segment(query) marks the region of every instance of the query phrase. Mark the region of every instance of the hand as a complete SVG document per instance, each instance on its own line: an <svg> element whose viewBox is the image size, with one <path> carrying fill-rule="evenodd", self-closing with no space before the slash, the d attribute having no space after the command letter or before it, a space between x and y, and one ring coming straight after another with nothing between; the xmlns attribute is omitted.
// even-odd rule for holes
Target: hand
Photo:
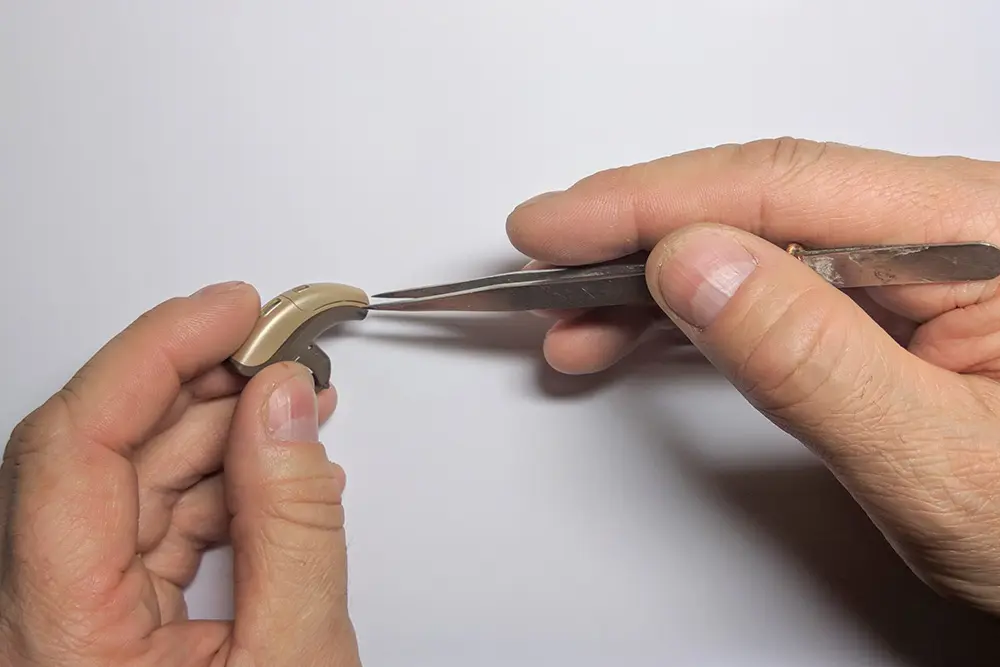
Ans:
<svg viewBox="0 0 1000 667"><path fill-rule="evenodd" d="M997 283L915 286L839 291L782 249L792 241L815 247L867 244L978 241L1000 242L1000 164L953 158L917 158L845 146L784 139L698 150L644 164L598 173L561 192L546 194L517 208L508 219L508 233L514 246L541 263L568 265L602 261L650 249L646 280L661 309L617 309L562 315L548 335L543 349L552 366L568 373L598 372L622 358L656 319L666 315L762 413L814 451L852 493L914 571L939 592L954 595L994 613L1000 613L1000 345L1000 297Z"/></svg>
<svg viewBox="0 0 1000 667"><path fill-rule="evenodd" d="M259 312L259 295L247 284L226 284L162 304L139 319L100 351L66 386L17 426L5 450L0 481L0 573L0 664L32 667L91 666L223 667L332 665L359 666L357 645L346 607L346 567L341 496L345 481L341 468L330 462L317 438L318 424L331 416L336 398L329 389L316 397L308 371L297 365L272 366L245 384L220 365L248 337ZM195 575L204 549L229 541L234 551L235 622L188 621L182 591Z"/></svg>

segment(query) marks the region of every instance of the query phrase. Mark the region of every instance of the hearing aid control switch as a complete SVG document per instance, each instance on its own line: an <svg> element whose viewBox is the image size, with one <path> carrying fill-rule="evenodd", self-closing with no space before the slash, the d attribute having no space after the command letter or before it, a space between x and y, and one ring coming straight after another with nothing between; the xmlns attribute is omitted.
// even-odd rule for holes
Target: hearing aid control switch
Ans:
<svg viewBox="0 0 1000 667"><path fill-rule="evenodd" d="M282 302L282 297L277 297L273 299L262 308L260 315L261 318L265 318L269 316Z"/></svg>
<svg viewBox="0 0 1000 667"><path fill-rule="evenodd" d="M251 377L267 366L286 361L296 361L306 366L312 371L318 389L329 387L330 362L325 353L314 344L317 337L332 327L343 322L363 319L367 316L368 296L361 289L346 285L326 283L300 285L285 292L268 302L262 309L254 329L241 347L230 359L230 365L241 375Z"/></svg>

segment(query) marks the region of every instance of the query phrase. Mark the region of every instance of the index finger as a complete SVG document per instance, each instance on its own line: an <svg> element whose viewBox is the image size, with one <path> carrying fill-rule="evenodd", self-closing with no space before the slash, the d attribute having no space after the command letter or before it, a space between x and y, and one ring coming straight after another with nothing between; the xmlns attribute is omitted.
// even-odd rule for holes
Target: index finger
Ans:
<svg viewBox="0 0 1000 667"><path fill-rule="evenodd" d="M686 224L708 222L739 228L783 246L795 242L817 247L865 244L948 242L997 239L1000 174L996 164L952 157L925 158L835 144L793 139L776 139L690 151L646 163L601 172L581 180L567 190L531 200L510 213L506 226L512 245L531 258L560 265L575 265L603 261L651 249L664 237Z"/></svg>
<svg viewBox="0 0 1000 667"><path fill-rule="evenodd" d="M252 286L239 282L209 286L189 297L170 299L142 315L95 354L57 394L70 429L75 435L100 444L124 456L147 437L173 403L182 385L215 367L235 351L251 331L259 312L259 297Z"/></svg>
<svg viewBox="0 0 1000 667"><path fill-rule="evenodd" d="M258 293L247 284L214 286L192 297L169 300L145 314L110 342L56 395L20 423L4 453L3 472L13 478L12 488L6 488L4 568L20 589L32 591L33 599L22 604L97 604L126 577L136 583L136 536L138 510L136 473L126 455L152 431L177 397L181 384L216 366L241 344L256 321L259 305Z"/></svg>

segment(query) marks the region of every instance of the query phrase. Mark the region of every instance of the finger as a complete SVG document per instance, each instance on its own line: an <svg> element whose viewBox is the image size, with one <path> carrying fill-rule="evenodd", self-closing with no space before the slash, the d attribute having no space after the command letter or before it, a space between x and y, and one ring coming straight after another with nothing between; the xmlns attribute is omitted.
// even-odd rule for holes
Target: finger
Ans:
<svg viewBox="0 0 1000 667"><path fill-rule="evenodd" d="M248 656L248 662L277 666L319 663L359 665L356 641L346 602L347 580L344 516L341 500L345 482L343 471L328 459L323 445L318 442L318 418L312 378L305 369L293 363L270 367L249 382L237 407L225 462L228 507L233 515L230 535L234 553L235 609L233 652Z"/></svg>
<svg viewBox="0 0 1000 667"><path fill-rule="evenodd" d="M183 383L202 374L223 361L236 350L250 332L259 314L259 297L252 287L243 283L210 286L190 297L172 299L154 307L108 343L77 373L57 395L74 436L101 444L114 451L125 454L144 439L173 404Z"/></svg>
<svg viewBox="0 0 1000 667"><path fill-rule="evenodd" d="M200 401L207 401L237 394L245 387L246 378L238 375L226 367L220 365L212 368L203 374L188 382L184 387L193 400Z"/></svg>
<svg viewBox="0 0 1000 667"><path fill-rule="evenodd" d="M231 629L231 622L207 620L205 621L188 621L165 624L150 635L143 658L143 663L160 667L221 667L228 651ZM239 666L233 663L224 663Z"/></svg>
<svg viewBox="0 0 1000 667"><path fill-rule="evenodd" d="M1000 380L1000 307L1000 298L995 297L981 303L944 314L917 329L908 347L912 353L933 364L956 372L981 375Z"/></svg>
<svg viewBox="0 0 1000 667"><path fill-rule="evenodd" d="M877 489L867 487L867 481L877 478L897 488L925 488L928 481L912 463L914 441L925 435L928 441L920 456L933 457L940 448L940 429L928 435L928 420L941 419L941 395L962 393L959 377L920 361L901 347L845 294L834 288L788 254L752 235L728 227L694 226L671 235L658 245L649 259L648 280L655 298L715 366L763 413L811 447L857 491L876 493Z"/></svg>
<svg viewBox="0 0 1000 667"><path fill-rule="evenodd" d="M220 470L231 423L238 398L230 397L203 403L195 403L188 405L183 417L175 424L155 437L134 456L140 499L138 551L143 554L165 537L174 506L181 494ZM320 423L327 421L335 410L336 392L331 388L318 393Z"/></svg>
<svg viewBox="0 0 1000 667"><path fill-rule="evenodd" d="M748 231L782 245L795 242L818 246L863 243L919 242L978 240L993 232L997 218L987 213L997 209L999 175L995 164L953 158L920 158L842 145L781 138L696 150L630 167L604 171L581 180L566 191L547 196L516 208L508 218L508 232L514 245L531 258L560 265L602 261L650 248L660 239L681 226L694 222L717 222Z"/></svg>
<svg viewBox="0 0 1000 667"><path fill-rule="evenodd" d="M942 314L955 309L964 308L995 298L1000 288L1000 281L992 280L947 285L893 286L870 288L866 290L873 301L890 311L913 321L923 323L931 320Z"/></svg>
<svg viewBox="0 0 1000 667"><path fill-rule="evenodd" d="M544 355L548 364L556 370L566 374L586 374L600 372L609 368L634 351L643 336L652 325L656 314L649 309L624 307L596 310L571 319L560 320L548 331L543 347Z"/></svg>
<svg viewBox="0 0 1000 667"><path fill-rule="evenodd" d="M870 290L863 289L849 289L844 291L867 315L881 327L900 345L904 347L908 346L911 339L918 326L918 323L899 314L884 305L878 300L873 297Z"/></svg>
<svg viewBox="0 0 1000 667"><path fill-rule="evenodd" d="M240 377L224 366L220 365L212 368L205 373L181 385L180 389L173 403L167 411L162 414L156 426L151 429L152 433L159 434L171 428L178 423L185 414L190 406L200 403L231 396L239 393L245 385L245 378ZM146 446L156 435L147 440Z"/></svg>
<svg viewBox="0 0 1000 667"><path fill-rule="evenodd" d="M671 346L690 343L689 339L658 309L654 311L641 308L609 308L561 317L549 331L544 342L543 351L547 361L554 369L567 374L590 374L606 370L626 357L636 349L648 332L663 330L665 334L657 340ZM863 290L849 290L850 297L900 345L907 346L917 325L888 310L876 302Z"/></svg>
<svg viewBox="0 0 1000 667"><path fill-rule="evenodd" d="M183 621L188 619L188 610L183 590L175 584L155 575L149 577L158 607L159 621L160 625Z"/></svg>
<svg viewBox="0 0 1000 667"><path fill-rule="evenodd" d="M781 138L693 151L630 167L604 171L579 181L564 192L550 194L515 208L506 222L511 243L529 257L563 266L608 260L653 247L664 236L691 222L717 222L753 233L781 246L793 242L816 247L878 243L909 243L995 240L1000 220L1000 171L997 164L952 158L920 158L842 145ZM967 305L982 299L974 287L920 286L882 293L884 304L907 316L912 308L933 316L949 304Z"/></svg>
<svg viewBox="0 0 1000 667"><path fill-rule="evenodd" d="M977 544L995 522L996 454L996 386L984 377L959 375L931 364L902 348L846 296L792 257L759 238L735 229L708 225L693 227L670 235L653 250L648 271L649 285L658 301L701 350L759 410L818 454L870 515L909 566L936 589L956 591L969 600L987 607L997 579L954 549L956 544Z"/></svg>
<svg viewBox="0 0 1000 667"><path fill-rule="evenodd" d="M217 474L202 480L179 496L168 519L169 524L165 534L142 558L149 571L180 589L187 587L196 573L204 551L227 541L230 515L225 500L225 493L222 474Z"/></svg>
<svg viewBox="0 0 1000 667"><path fill-rule="evenodd" d="M250 330L256 317L256 292L248 286L213 289L194 297L170 301L151 311L104 348L67 387L21 423L3 457L16 467L18 478L9 517L7 552L20 590L32 591L32 603L65 608L68 599L81 608L102 605L132 573L136 551L137 487L133 465L120 454L139 442L175 400L180 383L216 364L234 349Z"/></svg>

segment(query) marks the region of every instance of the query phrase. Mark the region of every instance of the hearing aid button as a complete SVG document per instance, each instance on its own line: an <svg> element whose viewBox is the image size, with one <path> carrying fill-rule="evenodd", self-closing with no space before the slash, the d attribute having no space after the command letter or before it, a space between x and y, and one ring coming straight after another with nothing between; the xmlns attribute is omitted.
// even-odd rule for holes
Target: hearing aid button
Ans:
<svg viewBox="0 0 1000 667"><path fill-rule="evenodd" d="M276 297L266 304L263 308L259 316L263 318L271 314L277 307L281 304L282 300L280 297Z"/></svg>

